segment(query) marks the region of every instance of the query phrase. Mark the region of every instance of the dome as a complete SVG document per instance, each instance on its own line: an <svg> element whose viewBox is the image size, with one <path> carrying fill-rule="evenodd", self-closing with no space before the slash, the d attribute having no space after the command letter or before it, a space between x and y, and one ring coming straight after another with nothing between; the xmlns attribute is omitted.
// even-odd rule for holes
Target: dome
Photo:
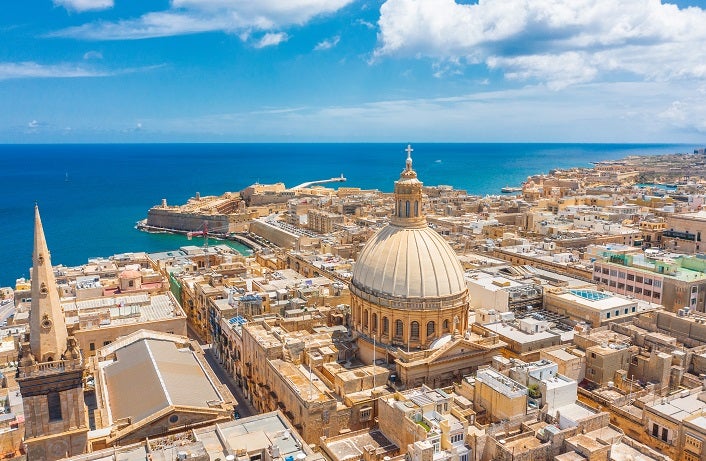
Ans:
<svg viewBox="0 0 706 461"><path fill-rule="evenodd" d="M454 251L438 233L427 227L403 227L391 224L382 229L366 244L354 266L352 284L361 291L381 297L408 298L412 297L427 298L445 297L460 294L466 290L463 270Z"/></svg>

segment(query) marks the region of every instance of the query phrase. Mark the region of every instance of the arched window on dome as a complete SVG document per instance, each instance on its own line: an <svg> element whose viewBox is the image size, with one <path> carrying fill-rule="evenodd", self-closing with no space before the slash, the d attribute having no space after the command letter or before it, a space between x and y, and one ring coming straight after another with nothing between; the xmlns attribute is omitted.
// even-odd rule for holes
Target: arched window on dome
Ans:
<svg viewBox="0 0 706 461"><path fill-rule="evenodd" d="M415 321L411 322L411 339L414 340L419 340L420 328L419 322Z"/></svg>
<svg viewBox="0 0 706 461"><path fill-rule="evenodd" d="M426 332L426 336L429 337L433 336L435 333L435 323L434 321L430 321L427 323Z"/></svg>
<svg viewBox="0 0 706 461"><path fill-rule="evenodd" d="M397 212L398 210L398 217L402 217L402 202L400 199L398 202Z"/></svg>
<svg viewBox="0 0 706 461"><path fill-rule="evenodd" d="M367 329L368 327L368 311L366 308L363 312L363 317L362 319L363 323L363 327Z"/></svg>
<svg viewBox="0 0 706 461"><path fill-rule="evenodd" d="M389 320L387 317L383 317L382 320L382 334L384 335L388 335L389 333Z"/></svg>
<svg viewBox="0 0 706 461"><path fill-rule="evenodd" d="M408 219L410 216L410 201L406 201L405 210L405 215Z"/></svg>
<svg viewBox="0 0 706 461"><path fill-rule="evenodd" d="M446 318L443 322L443 330L444 332L448 332L449 330L449 320L447 319Z"/></svg>
<svg viewBox="0 0 706 461"><path fill-rule="evenodd" d="M403 322L402 320L396 320L395 323L395 336L402 339L404 331Z"/></svg>
<svg viewBox="0 0 706 461"><path fill-rule="evenodd" d="M375 333L376 331L377 333L378 325L378 317L376 313L373 313L372 316L371 322L372 324L371 331Z"/></svg>
<svg viewBox="0 0 706 461"><path fill-rule="evenodd" d="M414 213L415 217L418 217L419 215L419 203L420 202L416 201L414 203Z"/></svg>

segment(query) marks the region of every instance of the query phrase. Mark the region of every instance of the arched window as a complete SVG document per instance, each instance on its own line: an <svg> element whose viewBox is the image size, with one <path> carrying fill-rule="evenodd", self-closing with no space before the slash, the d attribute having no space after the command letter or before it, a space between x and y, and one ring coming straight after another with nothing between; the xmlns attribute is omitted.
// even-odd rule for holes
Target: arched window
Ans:
<svg viewBox="0 0 706 461"><path fill-rule="evenodd" d="M411 323L411 339L416 340L418 340L420 331L419 330L419 322L415 321L414 321L412 322Z"/></svg>
<svg viewBox="0 0 706 461"><path fill-rule="evenodd" d="M398 216L401 217L402 217L402 202L400 199L398 202Z"/></svg>
<svg viewBox="0 0 706 461"><path fill-rule="evenodd" d="M420 202L416 201L414 203L414 209L415 217L418 217L419 215L419 203Z"/></svg>
<svg viewBox="0 0 706 461"><path fill-rule="evenodd" d="M402 320L396 320L395 323L395 336L398 337L402 337L404 328L403 329L403 324Z"/></svg>
<svg viewBox="0 0 706 461"><path fill-rule="evenodd" d="M382 322L382 334L384 335L388 335L389 333L389 321L387 317L383 317Z"/></svg>
<svg viewBox="0 0 706 461"><path fill-rule="evenodd" d="M363 312L363 317L362 319L364 328L368 328L368 311L366 308Z"/></svg>
<svg viewBox="0 0 706 461"><path fill-rule="evenodd" d="M448 332L449 330L449 320L447 319L446 318L443 322L443 330L444 332Z"/></svg>
<svg viewBox="0 0 706 461"><path fill-rule="evenodd" d="M435 331L435 322L433 321L429 321L427 324L426 333L427 337L434 335Z"/></svg>
<svg viewBox="0 0 706 461"><path fill-rule="evenodd" d="M406 201L405 210L405 215L406 217L410 217L410 202L408 201Z"/></svg>
<svg viewBox="0 0 706 461"><path fill-rule="evenodd" d="M376 313L373 313L372 315L372 319L371 324L372 322L372 329L371 327L372 332L377 332L378 322L378 317Z"/></svg>

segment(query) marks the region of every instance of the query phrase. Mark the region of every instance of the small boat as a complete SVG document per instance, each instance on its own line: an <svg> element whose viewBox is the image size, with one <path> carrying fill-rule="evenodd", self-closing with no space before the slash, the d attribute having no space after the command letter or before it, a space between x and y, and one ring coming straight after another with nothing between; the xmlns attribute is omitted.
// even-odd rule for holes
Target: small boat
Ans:
<svg viewBox="0 0 706 461"><path fill-rule="evenodd" d="M522 187L516 187L506 186L502 188L501 187L501 192L504 193L511 193L518 192L522 191Z"/></svg>

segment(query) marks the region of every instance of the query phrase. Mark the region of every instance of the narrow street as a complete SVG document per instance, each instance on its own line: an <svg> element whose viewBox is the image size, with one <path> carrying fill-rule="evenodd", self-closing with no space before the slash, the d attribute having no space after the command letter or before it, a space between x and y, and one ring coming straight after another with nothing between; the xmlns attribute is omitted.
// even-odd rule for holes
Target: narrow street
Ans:
<svg viewBox="0 0 706 461"><path fill-rule="evenodd" d="M233 379L219 363L212 350L210 345L201 345L206 359L220 381L226 385L236 399L238 404L236 409L239 413L240 417L245 417L254 415L258 413L244 397L240 388Z"/></svg>
<svg viewBox="0 0 706 461"><path fill-rule="evenodd" d="M204 356L218 378L223 384L227 386L230 391L237 401L237 407L236 409L241 417L245 417L254 415L258 413L248 400L243 396L242 391L235 381L221 365L212 350L211 345L205 343L191 326L187 322L187 334L189 338L197 341L204 352Z"/></svg>

